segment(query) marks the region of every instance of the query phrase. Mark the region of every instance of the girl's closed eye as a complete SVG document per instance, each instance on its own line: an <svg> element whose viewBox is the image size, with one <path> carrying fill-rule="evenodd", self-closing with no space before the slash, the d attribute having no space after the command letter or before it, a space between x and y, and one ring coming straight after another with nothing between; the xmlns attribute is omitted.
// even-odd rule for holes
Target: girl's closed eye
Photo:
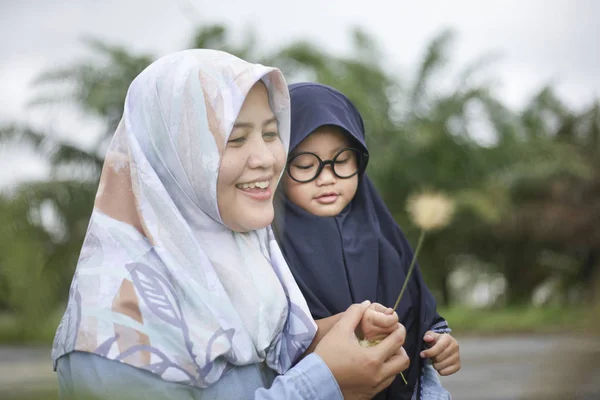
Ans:
<svg viewBox="0 0 600 400"><path fill-rule="evenodd" d="M304 169L304 170L312 168L314 165L315 164L304 165L294 164L296 165L292 165L296 168L300 169Z"/></svg>
<svg viewBox="0 0 600 400"><path fill-rule="evenodd" d="M302 170L307 170L313 168L318 164L317 161L316 155L310 153L301 154L296 156L292 156L291 161L291 167L296 168Z"/></svg>
<svg viewBox="0 0 600 400"><path fill-rule="evenodd" d="M302 156L297 158L292 162L291 166L295 168L306 170L314 167L315 163L312 157L306 157Z"/></svg>

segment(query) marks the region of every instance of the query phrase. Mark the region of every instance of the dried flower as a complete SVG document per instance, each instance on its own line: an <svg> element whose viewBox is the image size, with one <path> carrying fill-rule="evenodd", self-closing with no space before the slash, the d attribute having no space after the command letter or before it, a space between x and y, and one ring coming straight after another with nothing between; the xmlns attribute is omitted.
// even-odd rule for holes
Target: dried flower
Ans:
<svg viewBox="0 0 600 400"><path fill-rule="evenodd" d="M421 229L421 234L403 285L399 295L393 308L395 311L399 304L406 288L415 265L418 254L423 244L426 232L443 228L449 224L454 213L455 207L454 201L449 197L441 193L423 193L410 196L407 202L407 210L414 224ZM371 340L363 339L358 341L361 347L373 347L382 341L380 340ZM400 374L405 384L408 384L403 374Z"/></svg>
<svg viewBox="0 0 600 400"><path fill-rule="evenodd" d="M418 255L424 241L426 232L437 229L441 229L449 224L454 213L455 206L453 200L447 196L441 193L428 193L423 193L410 196L407 202L407 210L412 219L414 224L421 228L421 232L408 272L401 290L393 309L396 310L406 288L416 261Z"/></svg>
<svg viewBox="0 0 600 400"><path fill-rule="evenodd" d="M426 193L411 195L407 201L407 210L414 224L426 232L443 228L448 225L451 220L454 213L455 207L454 201L449 197L441 193Z"/></svg>
<svg viewBox="0 0 600 400"><path fill-rule="evenodd" d="M363 339L358 341L361 347L366 347L366 348L375 346L381 342L381 340L373 340Z"/></svg>

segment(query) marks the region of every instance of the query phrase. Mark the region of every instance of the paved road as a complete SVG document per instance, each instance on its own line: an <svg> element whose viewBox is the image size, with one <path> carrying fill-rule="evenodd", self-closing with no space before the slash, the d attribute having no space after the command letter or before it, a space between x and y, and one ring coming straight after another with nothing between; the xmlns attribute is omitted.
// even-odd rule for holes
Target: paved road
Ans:
<svg viewBox="0 0 600 400"><path fill-rule="evenodd" d="M600 338L554 335L545 336L514 336L494 338L459 338L463 368L460 372L452 376L442 378L444 386L452 392L454 400L583 400L600 399ZM49 359L49 348L14 348L0 347L0 399L15 398L20 393L19 399L51 399L51 393L55 393L56 381ZM43 390L45 395L38 394Z"/></svg>
<svg viewBox="0 0 600 400"><path fill-rule="evenodd" d="M555 335L545 336L517 336L479 339L475 338L459 338L461 353L462 369L455 375L442 378L443 385L453 394L455 400L583 400L600 399L600 337L583 337Z"/></svg>
<svg viewBox="0 0 600 400"><path fill-rule="evenodd" d="M46 399L47 397L40 397L36 394L43 393L56 393L56 376L52 369L52 365L50 357L50 349L45 347L0 347L0 399L4 399L10 395L19 395L19 399L35 398ZM31 393L31 397L26 395Z"/></svg>

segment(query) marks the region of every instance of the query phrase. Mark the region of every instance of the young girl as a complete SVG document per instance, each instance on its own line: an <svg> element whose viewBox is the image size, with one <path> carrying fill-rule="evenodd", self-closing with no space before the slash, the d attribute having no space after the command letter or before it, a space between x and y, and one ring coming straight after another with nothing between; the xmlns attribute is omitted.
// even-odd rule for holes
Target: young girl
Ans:
<svg viewBox="0 0 600 400"><path fill-rule="evenodd" d="M314 83L303 83L290 85L292 116L290 152L282 187L277 194L279 199L274 226L279 244L316 320L329 318L343 312L350 304L368 299L389 307L394 304L403 284L413 254L409 244L365 172L369 156L365 141L364 126L360 114L348 98L333 88ZM398 376L388 389L377 395L378 399L446 399L450 396L441 386L429 363L423 361L431 358L434 367L442 375L452 374L460 368L457 341L445 333L450 332L446 321L437 314L435 300L423 281L420 270L416 268L397 311L401 323L405 326L407 333L404 347L411 361L410 368L403 373L408 385ZM367 333L367 321L377 321L377 311L385 311L385 307L373 304L372 319L365 314L362 334L368 339L385 331L370 328Z"/></svg>

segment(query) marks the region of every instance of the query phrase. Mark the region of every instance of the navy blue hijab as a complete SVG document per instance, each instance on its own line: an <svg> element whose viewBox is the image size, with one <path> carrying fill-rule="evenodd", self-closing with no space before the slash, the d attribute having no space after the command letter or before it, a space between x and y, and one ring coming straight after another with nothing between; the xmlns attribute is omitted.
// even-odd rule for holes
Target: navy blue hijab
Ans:
<svg viewBox="0 0 600 400"><path fill-rule="evenodd" d="M346 208L335 217L323 217L315 216L295 205L285 197L282 190L278 190L276 216L273 226L279 244L294 276L306 299L314 319L325 318L344 311L352 304L370 300L392 308L403 284L413 253L408 242L367 175L363 173L360 177L356 195ZM333 125L341 128L355 146L367 154L363 121L358 111L348 98L333 88L315 83L290 84L291 108L291 126L290 155L296 146L316 129L324 125ZM442 319L436 312L435 300L424 283L419 268L415 269L397 311L400 321L408 331L404 347L411 361L408 372L403 373L409 382L406 386L399 376L385 391L379 393L376 399L410 399L420 374L422 364L419 354L423 347L422 337L427 330Z"/></svg>

